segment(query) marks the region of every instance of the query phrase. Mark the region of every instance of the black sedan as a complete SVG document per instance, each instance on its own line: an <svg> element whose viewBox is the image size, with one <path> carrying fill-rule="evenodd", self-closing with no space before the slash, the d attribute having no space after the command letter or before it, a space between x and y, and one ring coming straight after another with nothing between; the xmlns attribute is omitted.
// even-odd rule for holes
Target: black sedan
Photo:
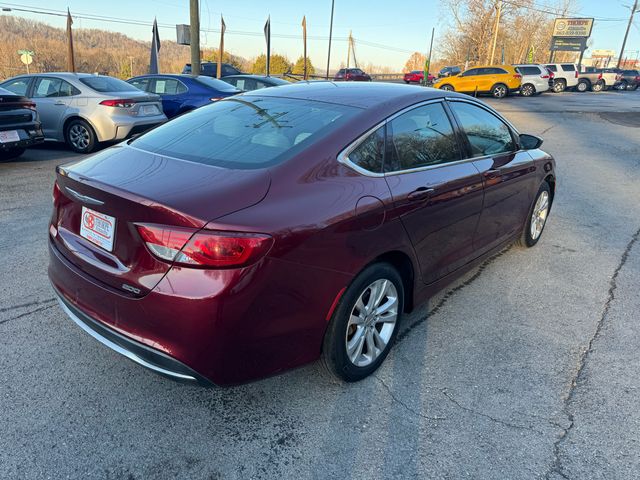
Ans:
<svg viewBox="0 0 640 480"><path fill-rule="evenodd" d="M291 84L289 82L281 78L268 76L254 75L247 75L244 74L240 75L231 75L223 77L220 80L224 81L243 91L251 91L269 87Z"/></svg>
<svg viewBox="0 0 640 480"><path fill-rule="evenodd" d="M23 96L15 94L7 90L0 88L0 160L7 160L16 158L22 154L26 147L45 141L38 115L36 109L35 103Z"/></svg>

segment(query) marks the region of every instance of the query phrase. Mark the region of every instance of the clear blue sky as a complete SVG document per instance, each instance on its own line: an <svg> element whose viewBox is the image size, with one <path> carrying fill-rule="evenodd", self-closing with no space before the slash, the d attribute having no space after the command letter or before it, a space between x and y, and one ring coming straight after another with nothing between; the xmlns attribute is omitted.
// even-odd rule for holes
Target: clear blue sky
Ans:
<svg viewBox="0 0 640 480"><path fill-rule="evenodd" d="M400 71L411 51L427 51L431 28L436 27L436 37L445 30L450 18L447 9L437 0L336 0L332 52L332 69L346 59L348 44L344 40L352 29L355 40L358 62L389 66ZM272 38L272 53L284 53L293 61L302 53L300 22L306 14L309 37L328 37L331 0L243 0L239 1L201 0L201 28L206 29L219 29L221 12L224 16L226 25L225 48L229 51L249 58L264 52L265 46L262 30L267 16L271 14L272 34L293 35L299 38ZM0 6L23 6L61 11L69 7L73 13L98 15L151 22L155 16L160 24L173 25L180 23L189 23L188 0L14 0L9 2L0 1ZM596 17L592 38L592 48L619 51L629 15L628 5L634 0L582 0L571 12L586 17ZM150 27L76 18L73 27L102 28L121 32L138 39L151 40ZM308 42L309 54L313 63L322 69L326 64L327 40L310 38ZM640 12L632 26L625 54L634 58L640 47ZM40 20L62 28L65 24L65 18L14 11L5 14ZM204 32L200 37L206 46L217 46L220 34ZM162 27L160 31L161 38L175 40L175 29ZM555 5L554 0L536 0L535 4L543 8ZM358 41L382 44L395 50L364 45Z"/></svg>

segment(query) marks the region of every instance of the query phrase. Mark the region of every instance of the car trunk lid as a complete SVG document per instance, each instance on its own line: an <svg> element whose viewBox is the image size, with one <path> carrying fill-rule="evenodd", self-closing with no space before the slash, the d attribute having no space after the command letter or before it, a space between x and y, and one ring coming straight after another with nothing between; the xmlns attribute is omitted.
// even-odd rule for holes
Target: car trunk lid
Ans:
<svg viewBox="0 0 640 480"><path fill-rule="evenodd" d="M163 157L123 145L113 147L79 163L58 167L56 185L58 192L54 194L54 210L50 232L55 246L75 266L100 282L126 295L143 296L157 284L170 268L171 263L159 260L149 252L138 232L136 224L154 224L199 229L215 218L246 208L259 202L265 197L270 185L270 174L265 170L232 170ZM112 222L113 231L112 240L98 243L87 238L87 222Z"/></svg>

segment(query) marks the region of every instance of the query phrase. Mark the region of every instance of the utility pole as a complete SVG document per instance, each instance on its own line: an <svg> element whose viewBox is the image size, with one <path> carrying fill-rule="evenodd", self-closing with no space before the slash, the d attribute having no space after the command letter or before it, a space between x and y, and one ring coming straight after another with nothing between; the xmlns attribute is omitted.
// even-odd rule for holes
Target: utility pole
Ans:
<svg viewBox="0 0 640 480"><path fill-rule="evenodd" d="M494 30L493 41L490 59L489 65L493 65L496 45L499 27L500 20L502 9L502 1L498 2L496 22Z"/></svg>
<svg viewBox="0 0 640 480"><path fill-rule="evenodd" d="M428 83L429 73L431 65L431 61L433 44L435 29L433 26L432 31L432 32L428 57L427 62L427 68L423 78L423 82L424 84Z"/></svg>
<svg viewBox="0 0 640 480"><path fill-rule="evenodd" d="M352 44L352 33L351 30L349 35L348 42L348 53L347 57L346 68L348 69L350 65L350 61Z"/></svg>
<svg viewBox="0 0 640 480"><path fill-rule="evenodd" d="M621 62L626 44L629 32L631 26L633 21L634 15L638 9L638 0L635 0L632 8L631 9L631 13L630 17L624 37L621 50L619 55L617 64L617 68L620 68Z"/></svg>
<svg viewBox="0 0 640 480"><path fill-rule="evenodd" d="M200 62L200 39L199 35L200 31L199 10L198 0L190 0L190 41L191 63L191 74L195 76L200 75L201 71Z"/></svg>
<svg viewBox="0 0 640 480"><path fill-rule="evenodd" d="M332 32L333 25L334 9L335 0L332 0L331 14L330 25L329 39L328 54L327 60L326 79L327 81L329 78L330 55L331 52Z"/></svg>

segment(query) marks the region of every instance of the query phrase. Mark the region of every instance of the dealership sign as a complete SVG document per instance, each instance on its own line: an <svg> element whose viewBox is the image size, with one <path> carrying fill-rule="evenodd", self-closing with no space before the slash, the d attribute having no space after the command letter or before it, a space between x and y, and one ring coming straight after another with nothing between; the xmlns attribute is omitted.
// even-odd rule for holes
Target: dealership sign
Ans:
<svg viewBox="0 0 640 480"><path fill-rule="evenodd" d="M556 18L554 24L553 37L581 37L588 38L591 34L594 18Z"/></svg>
<svg viewBox="0 0 640 480"><path fill-rule="evenodd" d="M566 37L555 37L552 39L551 50L554 51L564 51L581 52L586 49L586 43L587 39L579 37L572 38Z"/></svg>

